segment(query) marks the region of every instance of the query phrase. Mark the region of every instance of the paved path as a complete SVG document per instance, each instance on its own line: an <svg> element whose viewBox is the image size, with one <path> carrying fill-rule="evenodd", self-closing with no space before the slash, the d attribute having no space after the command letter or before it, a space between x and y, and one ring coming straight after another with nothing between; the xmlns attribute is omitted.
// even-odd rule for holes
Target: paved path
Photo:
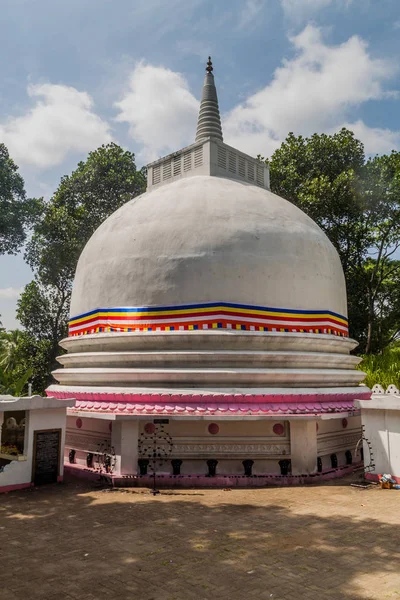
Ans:
<svg viewBox="0 0 400 600"><path fill-rule="evenodd" d="M166 492L156 498L143 490L99 490L92 485L72 480L66 484L0 496L0 600L100 600L113 599L162 600L225 600L270 599L274 600L375 599L400 598L400 491L373 489L362 490L349 487L349 482L318 487L251 490L194 490Z"/></svg>

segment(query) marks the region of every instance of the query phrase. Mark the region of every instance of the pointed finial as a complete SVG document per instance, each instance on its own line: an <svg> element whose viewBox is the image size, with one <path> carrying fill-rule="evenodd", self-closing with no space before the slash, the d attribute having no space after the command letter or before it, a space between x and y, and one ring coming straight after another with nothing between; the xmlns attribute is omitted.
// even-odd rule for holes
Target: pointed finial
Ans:
<svg viewBox="0 0 400 600"><path fill-rule="evenodd" d="M222 143L223 139L218 102L217 93L215 85L214 77L212 73L213 69L211 57L208 57L208 59L204 81L196 134L196 142L208 137L213 137L220 140Z"/></svg>

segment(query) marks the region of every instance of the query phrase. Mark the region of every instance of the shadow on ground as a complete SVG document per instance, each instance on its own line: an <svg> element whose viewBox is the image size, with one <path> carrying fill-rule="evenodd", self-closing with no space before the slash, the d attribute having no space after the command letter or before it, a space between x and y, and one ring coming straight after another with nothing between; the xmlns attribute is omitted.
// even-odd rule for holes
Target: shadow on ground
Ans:
<svg viewBox="0 0 400 600"><path fill-rule="evenodd" d="M387 513L384 503L380 512L376 509L387 498L394 502L393 490L385 497L384 490L362 491L351 488L326 488L315 497L312 488L294 488L290 490L210 491L191 490L166 493L153 497L147 490L100 490L88 484L72 480L66 484L0 496L0 514L1 600L56 599L98 600L124 598L143 600L191 600L214 599L245 600L249 598L281 600L400 598L400 547L399 520L393 519L395 505ZM352 506L346 515L346 493ZM363 513L361 507L365 501L368 509Z"/></svg>

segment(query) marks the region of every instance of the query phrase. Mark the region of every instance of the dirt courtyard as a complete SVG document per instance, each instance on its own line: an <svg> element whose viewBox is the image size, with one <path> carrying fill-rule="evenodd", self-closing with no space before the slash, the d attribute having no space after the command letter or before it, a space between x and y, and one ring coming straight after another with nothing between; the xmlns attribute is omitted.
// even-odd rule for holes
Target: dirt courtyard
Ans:
<svg viewBox="0 0 400 600"><path fill-rule="evenodd" d="M64 484L11 493L0 497L1 600L74 600L132 599L145 600L244 600L250 598L279 600L362 599L400 598L400 492L375 487L364 490L350 487L349 480L333 485L277 489L241 490L202 490L166 491L154 498L147 490L109 490L71 479Z"/></svg>

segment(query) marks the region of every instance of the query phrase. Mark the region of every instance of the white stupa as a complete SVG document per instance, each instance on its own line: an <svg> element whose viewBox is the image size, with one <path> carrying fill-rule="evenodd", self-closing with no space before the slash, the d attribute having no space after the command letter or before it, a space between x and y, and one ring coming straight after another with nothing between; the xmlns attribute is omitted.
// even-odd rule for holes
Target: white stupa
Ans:
<svg viewBox="0 0 400 600"><path fill-rule="evenodd" d="M59 384L50 386L48 393L59 398L76 398L75 408L70 410L67 446L75 451L74 469L85 462L87 453L96 455L102 442L116 449L113 477L136 474L141 445L137 440L151 430L154 418L168 420L164 426L173 441L171 460L182 461L178 479L182 483L187 476L202 478L207 472L207 461L216 460L218 478L242 475L244 461L253 461L252 473L261 477L275 476L341 473L352 461L352 452L360 435L360 420L353 400L369 398L369 389L358 385L364 374L355 368L360 359L350 354L357 342L348 338L347 307L345 281L338 254L324 232L298 208L270 191L267 165L224 143L211 60L207 64L195 143L148 166L148 191L121 207L100 226L84 248L77 267L72 297L69 337L60 343L68 352L58 360L64 366L53 374ZM172 474L171 465L162 468Z"/></svg>

